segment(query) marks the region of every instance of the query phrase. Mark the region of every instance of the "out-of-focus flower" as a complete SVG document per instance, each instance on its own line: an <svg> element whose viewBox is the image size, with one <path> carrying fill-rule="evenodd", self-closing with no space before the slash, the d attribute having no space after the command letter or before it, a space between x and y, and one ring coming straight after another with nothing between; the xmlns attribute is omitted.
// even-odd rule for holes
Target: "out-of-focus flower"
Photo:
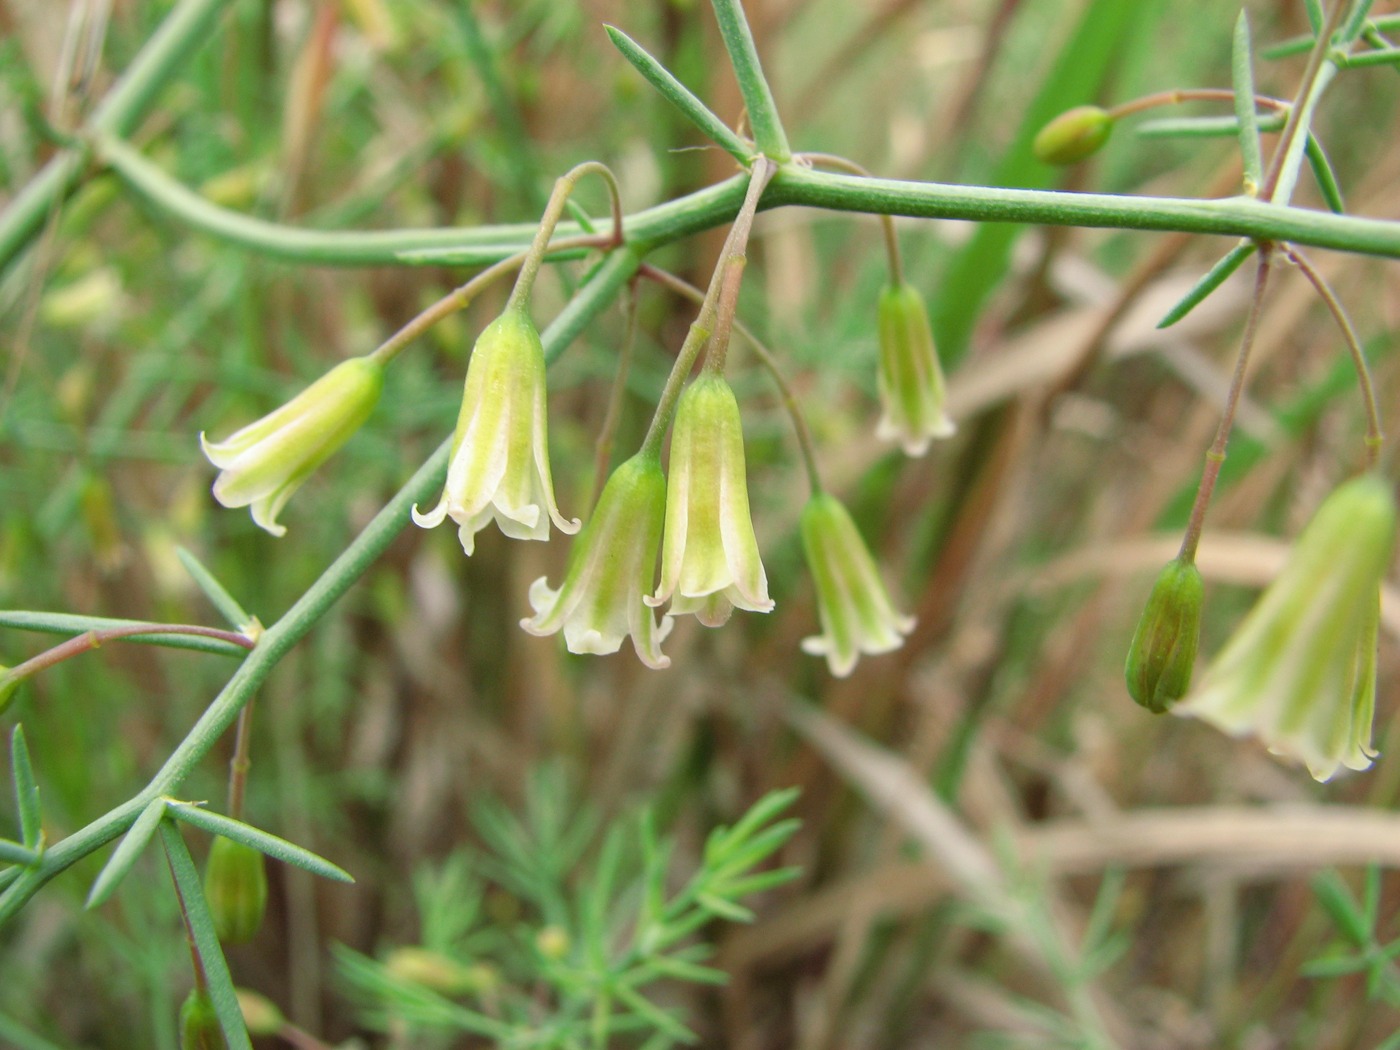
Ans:
<svg viewBox="0 0 1400 1050"><path fill-rule="evenodd" d="M619 466L606 483L592 517L574 545L563 584L555 591L543 576L532 584L528 596L535 615L520 624L529 633L542 637L563 630L567 648L573 653L615 653L630 633L638 657L650 668L665 668L671 663L659 647L673 624L669 615L662 618L659 626L643 598L651 589L665 512L666 482L657 456L644 450Z"/></svg>
<svg viewBox="0 0 1400 1050"><path fill-rule="evenodd" d="M802 648L813 655L825 655L832 674L841 678L850 674L860 653L877 654L897 649L914 626L914 618L896 613L881 580L875 562L844 505L828 493L817 493L810 499L801 516L800 528L806 559L814 580L823 634L802 640Z"/></svg>
<svg viewBox="0 0 1400 1050"><path fill-rule="evenodd" d="M879 356L877 382L883 413L877 425L876 435L883 440L898 440L908 456L921 456L926 452L932 439L952 436L956 429L944 410L946 397L944 379L936 351L926 307L918 291L906 282L884 287L879 298L878 315Z"/></svg>
<svg viewBox="0 0 1400 1050"><path fill-rule="evenodd" d="M1234 735L1254 734L1275 753L1302 760L1316 779L1326 781L1341 767L1367 769L1375 755L1370 743L1374 706L1380 583L1392 557L1397 513L1393 494L1384 480L1370 473L1343 484L1327 498L1298 540L1283 569L1206 672L1196 692L1174 708L1175 713L1201 718Z"/></svg>
<svg viewBox="0 0 1400 1050"><path fill-rule="evenodd" d="M1162 713L1187 693L1193 672L1198 645L1203 597L1203 580L1194 563L1177 558L1164 568L1155 582L1132 641L1125 669L1126 682L1130 694L1137 703L1155 713Z"/></svg>
<svg viewBox="0 0 1400 1050"><path fill-rule="evenodd" d="M659 588L646 602L655 607L671 599L670 614L694 613L707 627L726 623L734 607L765 613L773 609L750 515L741 420L737 401L728 383L719 375L705 372L680 395L672 434L667 485L665 527Z"/></svg>
<svg viewBox="0 0 1400 1050"><path fill-rule="evenodd" d="M556 505L548 456L545 363L540 337L524 310L508 309L479 335L469 362L463 400L456 426L445 488L438 505L424 515L415 506L412 519L423 528L436 527L449 515L459 526L459 538L467 556L473 554L475 534L494 518L504 535L518 539L548 540L550 519L564 533L578 532L579 521L564 519Z"/></svg>
<svg viewBox="0 0 1400 1050"><path fill-rule="evenodd" d="M286 530L276 519L289 498L321 463L338 450L372 413L383 387L383 365L371 358L362 357L343 362L277 410L219 442L211 442L199 435L204 454L221 472L214 484L213 495L224 507L250 506L254 522L275 536L283 536Z"/></svg>

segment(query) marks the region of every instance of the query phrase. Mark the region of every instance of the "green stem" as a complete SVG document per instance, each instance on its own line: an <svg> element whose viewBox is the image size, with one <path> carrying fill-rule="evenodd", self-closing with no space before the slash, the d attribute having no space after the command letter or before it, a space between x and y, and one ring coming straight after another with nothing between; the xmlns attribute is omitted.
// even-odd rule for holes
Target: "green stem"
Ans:
<svg viewBox="0 0 1400 1050"><path fill-rule="evenodd" d="M790 205L914 217L1200 233L1293 243L1400 259L1400 222L1331 214L1243 197L1204 200L1029 190L864 178L787 166L775 176L764 196L764 208ZM488 265L526 249L537 227L529 223L458 229L358 231L317 231L270 223L216 206L169 177L127 144L109 140L98 143L102 156L131 188L168 214L200 230L265 255L285 260L344 266L399 264ZM749 176L744 174L628 217L623 224L628 242L647 250L732 221L742 201ZM584 232L576 223L560 222L558 231L566 237Z"/></svg>
<svg viewBox="0 0 1400 1050"><path fill-rule="evenodd" d="M607 166L593 160L576 166L557 179L534 236L533 242L524 259L515 285L507 302L507 309L523 312L527 309L533 285L549 247L549 242L561 217L570 195L580 179L589 174L600 174L608 184L613 220L612 247L621 244L623 239L620 193L615 176Z"/></svg>
<svg viewBox="0 0 1400 1050"><path fill-rule="evenodd" d="M802 460L814 495L824 491L819 472L814 443L803 411L794 391L779 368L776 355L749 328L736 318L734 328L749 343L779 390L785 409L788 413L796 435ZM640 272L642 276L654 281L697 303L703 303L704 292L679 276L657 267L643 265Z"/></svg>
<svg viewBox="0 0 1400 1050"><path fill-rule="evenodd" d="M95 109L88 123L88 130L116 136L127 136L133 131L158 94L212 33L215 20L230 0L181 0L138 54L126 71ZM76 185L85 167L85 158L79 151L65 150L55 155L0 214L0 273L42 228L46 219Z"/></svg>
<svg viewBox="0 0 1400 1050"><path fill-rule="evenodd" d="M893 219L888 215L880 216L884 238L891 284L897 286L903 283L904 279L902 256ZM807 152L799 155L798 159L811 163L836 168L864 178L873 178L872 173L859 164L846 158L834 154Z"/></svg>
<svg viewBox="0 0 1400 1050"><path fill-rule="evenodd" d="M732 250L740 234L746 241L759 200L772 173L772 167L764 156L755 160L743 205L727 237L698 316L691 326L669 374L642 445L642 451L659 456L660 447L686 379L694 365L695 360L717 330L718 303L731 266Z"/></svg>
<svg viewBox="0 0 1400 1050"><path fill-rule="evenodd" d="M707 345L705 368L713 374L722 375L725 366L729 342L734 323L743 273L747 264L747 248L759 201L775 170L764 156L754 162L749 190L742 208L729 234L719 265L721 277L712 333Z"/></svg>
<svg viewBox="0 0 1400 1050"><path fill-rule="evenodd" d="M595 469L591 490L585 506L591 512L606 481L616 433L620 420L639 322L639 305L633 284L624 294L625 333L618 356L606 411L595 444ZM644 273L650 268L643 266L639 272Z"/></svg>
<svg viewBox="0 0 1400 1050"><path fill-rule="evenodd" d="M1172 106L1191 101L1234 102L1237 93L1228 89L1213 89L1205 88L1172 90L1154 93L1118 104L1107 110L1108 115L1115 120L1144 111L1159 107ZM1255 93L1254 98L1256 106L1286 114L1291 106L1287 101Z"/></svg>
<svg viewBox="0 0 1400 1050"><path fill-rule="evenodd" d="M779 164L786 163L792 156L770 87L763 73L751 31L740 0L711 0L720 33L734 70L747 110L756 145L761 152Z"/></svg>
<svg viewBox="0 0 1400 1050"><path fill-rule="evenodd" d="M1226 401L1213 443L1207 453L1201 479L1177 559L1188 564L1194 563L1207 509L1223 463L1238 404L1243 392L1248 363L1262 311L1262 304L1271 268L1272 246L1262 245L1260 251L1252 300Z"/></svg>
<svg viewBox="0 0 1400 1050"><path fill-rule="evenodd" d="M202 760L279 663L375 561L410 521L410 508L436 495L444 482L451 443L449 437L278 622L267 628L256 646L159 771L139 794L46 850L40 863L24 870L0 894L0 925L7 921L50 879L124 832L151 801L173 791ZM547 360L554 361L593 318L613 300L637 269L638 257L626 246L609 254L542 336Z"/></svg>
<svg viewBox="0 0 1400 1050"><path fill-rule="evenodd" d="M1372 378L1360 340L1342 304L1323 276L1302 253L1290 247L1285 254L1303 273L1326 305L1343 336L1353 361L1361 389L1363 404L1367 419L1367 429L1365 437L1368 468L1376 467L1383 441L1378 402Z"/></svg>

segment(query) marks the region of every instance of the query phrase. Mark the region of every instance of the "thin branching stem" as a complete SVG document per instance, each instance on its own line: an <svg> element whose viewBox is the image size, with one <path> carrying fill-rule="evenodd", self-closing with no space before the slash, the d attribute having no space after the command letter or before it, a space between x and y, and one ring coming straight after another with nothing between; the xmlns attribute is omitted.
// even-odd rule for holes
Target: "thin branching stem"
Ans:
<svg viewBox="0 0 1400 1050"><path fill-rule="evenodd" d="M1367 466L1373 469L1378 463L1383 440L1378 402L1372 378L1361 343L1347 313L1333 290L1323 276L1300 251L1290 246L1285 251L1287 258L1296 265L1309 281L1330 312L1343 337L1353 361L1361 391L1363 404L1367 420L1367 428L1365 438Z"/></svg>
<svg viewBox="0 0 1400 1050"><path fill-rule="evenodd" d="M880 215L884 238L891 284L897 286L903 283L904 275L901 252L893 219L890 215ZM806 152L799 155L797 159L811 164L835 168L861 177L870 178L874 175L861 165L844 157L838 155L818 152Z"/></svg>
<svg viewBox="0 0 1400 1050"><path fill-rule="evenodd" d="M585 505L591 512L606 480L617 429L620 421L639 324L639 305L634 282L623 291L623 311L626 319L624 335L618 356L606 411L595 444L595 471L590 493Z"/></svg>
<svg viewBox="0 0 1400 1050"><path fill-rule="evenodd" d="M1233 102L1236 94L1228 89L1176 89L1151 94L1117 104L1107 110L1108 115L1115 120L1154 108L1172 106L1192 101ZM1288 101L1256 93L1254 97L1256 106L1285 114L1291 108Z"/></svg>
<svg viewBox="0 0 1400 1050"><path fill-rule="evenodd" d="M578 181L589 174L599 174L608 185L613 223L612 236L601 246L614 247L623 242L622 210L617 180L609 168L600 162L588 161L576 166L557 179L535 234L533 242L520 266L520 271L507 303L507 309L522 311L526 309L535 280L549 248L549 242Z"/></svg>
<svg viewBox="0 0 1400 1050"><path fill-rule="evenodd" d="M824 491L820 476L814 445L804 413L794 391L779 367L776 356L752 330L736 318L733 327L751 346L779 390L784 406L792 422L811 490L814 495ZM640 271L641 276L654 281L695 302L703 302L704 294L700 289L674 274L660 268L644 264Z"/></svg>
<svg viewBox="0 0 1400 1050"><path fill-rule="evenodd" d="M137 623L116 627L85 631L9 669L5 677L11 680L21 680L80 654L98 649L106 642L130 638L135 636L162 635L194 636L217 639L251 651L256 643L247 636L238 632L196 625L145 623Z"/></svg>
<svg viewBox="0 0 1400 1050"><path fill-rule="evenodd" d="M1224 408L1213 442L1206 454L1204 468L1177 559L1188 564L1194 562L1202 531L1206 512L1225 457L1229 439L1246 378L1248 364L1262 312L1262 305L1272 265L1273 245L1261 245L1252 299Z"/></svg>

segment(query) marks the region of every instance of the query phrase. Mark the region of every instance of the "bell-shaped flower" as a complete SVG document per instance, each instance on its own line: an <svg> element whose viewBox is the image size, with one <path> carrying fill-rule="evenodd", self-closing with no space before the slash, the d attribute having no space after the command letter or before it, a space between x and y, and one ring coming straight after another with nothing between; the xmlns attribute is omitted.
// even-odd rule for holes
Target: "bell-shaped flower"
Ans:
<svg viewBox="0 0 1400 1050"><path fill-rule="evenodd" d="M469 361L463 401L455 431L444 492L435 508L425 514L413 507L413 521L425 528L437 527L448 515L459 525L459 538L466 555L473 554L475 534L494 518L504 535L518 539L548 540L550 519L563 533L577 533L580 522L563 518L555 502L547 446L545 363L541 340L524 310L509 308L480 334Z"/></svg>
<svg viewBox="0 0 1400 1050"><path fill-rule="evenodd" d="M882 289L878 306L879 355L877 385L883 413L877 425L876 435L883 440L898 440L908 456L921 456L926 452L932 439L950 437L956 430L945 409L946 394L944 379L936 351L926 307L914 286L901 282Z"/></svg>
<svg viewBox="0 0 1400 1050"><path fill-rule="evenodd" d="M773 609L750 515L741 420L738 405L730 386L720 375L705 372L685 389L679 400L671 439L665 527L659 588L647 602L655 607L671 599L670 614L694 613L707 627L723 625L735 607L764 613Z"/></svg>
<svg viewBox="0 0 1400 1050"><path fill-rule="evenodd" d="M826 656L832 675L843 678L851 673L860 653L877 654L898 649L916 621L895 611L881 580L875 562L844 505L828 493L817 493L811 497L801 516L800 529L806 559L815 584L822 634L804 639L801 646L807 653Z"/></svg>
<svg viewBox="0 0 1400 1050"><path fill-rule="evenodd" d="M1368 768L1376 754L1370 745L1374 705L1380 584L1390 562L1398 516L1393 494L1383 479L1369 473L1343 484L1328 497L1299 538L1284 567L1207 670L1196 692L1174 708L1176 713L1200 718L1233 735L1255 734L1272 752L1302 760L1317 780L1329 780L1341 766L1356 770Z"/></svg>
<svg viewBox="0 0 1400 1050"><path fill-rule="evenodd" d="M529 600L536 615L520 622L525 631L541 637L563 630L567 648L573 653L615 653L630 633L637 656L650 668L666 668L671 662L659 649L673 623L669 614L658 624L644 599L653 582L664 517L666 482L657 455L643 450L617 468L604 487L593 515L572 548L564 582L558 590L550 588L545 577L538 578L529 589Z"/></svg>
<svg viewBox="0 0 1400 1050"><path fill-rule="evenodd" d="M276 519L289 498L321 463L341 447L372 413L383 388L383 365L369 356L344 361L277 410L219 442L209 442L201 432L200 439L205 456L221 471L213 486L214 497L227 508L250 506L254 522L275 536L283 536L286 530Z"/></svg>

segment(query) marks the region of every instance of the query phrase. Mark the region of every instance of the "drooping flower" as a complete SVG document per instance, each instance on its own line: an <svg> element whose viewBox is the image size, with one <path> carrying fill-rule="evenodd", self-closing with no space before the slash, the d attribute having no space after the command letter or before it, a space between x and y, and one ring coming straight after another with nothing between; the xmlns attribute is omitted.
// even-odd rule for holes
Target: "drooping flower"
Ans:
<svg viewBox="0 0 1400 1050"><path fill-rule="evenodd" d="M277 537L287 531L276 519L289 498L321 463L338 450L372 413L383 387L383 364L367 356L344 361L284 405L221 442L209 442L201 432L200 439L205 456L221 471L213 486L213 495L224 507L250 506L255 523Z"/></svg>
<svg viewBox="0 0 1400 1050"><path fill-rule="evenodd" d="M564 519L555 502L548 455L544 353L539 336L524 310L509 308L480 334L469 361L463 400L455 431L445 488L438 504L426 514L413 507L413 521L425 528L436 527L449 515L459 526L459 538L467 556L473 554L475 534L494 518L504 535L518 539L548 540L550 519L563 533L577 533L580 521Z"/></svg>
<svg viewBox="0 0 1400 1050"><path fill-rule="evenodd" d="M800 529L806 559L814 580L823 634L804 639L801 646L807 653L826 656L832 675L843 678L851 673L860 653L875 655L899 648L915 624L914 618L896 613L881 580L875 562L845 506L829 493L817 493L811 497L801 516Z"/></svg>
<svg viewBox="0 0 1400 1050"><path fill-rule="evenodd" d="M220 941L226 944L242 944L251 940L261 926L266 908L268 884L263 854L243 843L218 835L212 842L205 870L204 889L211 916Z"/></svg>
<svg viewBox="0 0 1400 1050"><path fill-rule="evenodd" d="M1393 493L1383 480L1370 473L1343 484L1326 499L1296 543L1285 566L1208 669L1195 694L1173 708L1176 713L1200 718L1233 735L1254 734L1275 753L1300 759L1318 781L1330 779L1342 765L1353 770L1367 769L1375 755L1370 743L1374 707L1380 583L1389 564L1395 537L1397 514Z"/></svg>
<svg viewBox="0 0 1400 1050"><path fill-rule="evenodd" d="M671 664L659 647L673 625L669 614L658 625L644 598L652 586L665 511L666 483L657 455L643 450L618 467L604 487L593 515L574 545L563 584L557 590L549 587L545 576L534 581L528 595L536 615L520 622L528 633L543 637L563 629L567 649L575 653L609 654L617 651L630 633L637 656L649 667L660 669Z"/></svg>
<svg viewBox="0 0 1400 1050"><path fill-rule="evenodd" d="M679 398L671 441L660 585L648 604L658 606L670 598L672 615L692 613L708 627L726 623L734 607L764 613L773 609L750 515L741 420L737 401L728 383L719 375L707 372L691 383Z"/></svg>
<svg viewBox="0 0 1400 1050"><path fill-rule="evenodd" d="M898 440L908 456L921 456L926 452L932 439L950 437L956 430L945 409L945 384L936 351L926 307L918 291L906 282L885 286L881 293L878 308L879 357L877 384L883 412L875 433L881 440Z"/></svg>
<svg viewBox="0 0 1400 1050"><path fill-rule="evenodd" d="M1176 558L1164 568L1155 582L1132 641L1125 667L1125 678L1130 695L1140 705L1155 713L1162 713L1186 694L1193 673L1198 645L1204 589L1201 575L1193 562Z"/></svg>

